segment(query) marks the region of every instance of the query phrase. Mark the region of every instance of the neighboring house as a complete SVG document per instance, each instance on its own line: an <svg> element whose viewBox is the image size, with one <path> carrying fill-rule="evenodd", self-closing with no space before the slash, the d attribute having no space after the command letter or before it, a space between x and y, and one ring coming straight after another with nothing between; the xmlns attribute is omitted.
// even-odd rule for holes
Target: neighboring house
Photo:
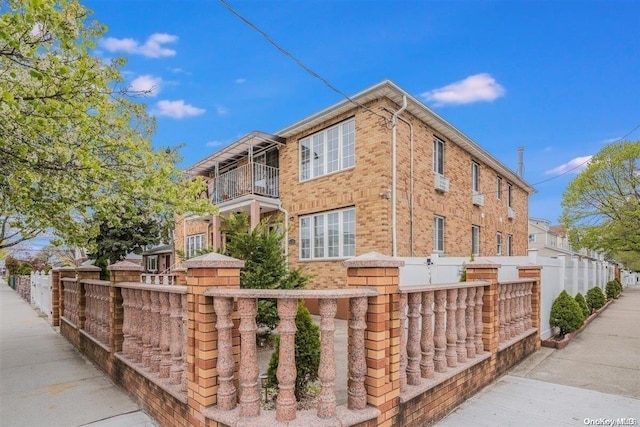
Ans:
<svg viewBox="0 0 640 427"><path fill-rule="evenodd" d="M152 273L163 274L169 272L174 264L174 249L172 244L165 244L151 247L142 253L142 265L146 273Z"/></svg>
<svg viewBox="0 0 640 427"><path fill-rule="evenodd" d="M466 256L527 255L528 196L534 191L524 180L473 141L426 106L390 81L384 81L346 100L302 120L272 135L255 131L186 169L191 176L205 176L209 181L209 198L219 209L219 216L202 217L188 216L177 220L174 245L189 258L205 247L218 248L225 244L219 218L232 212L246 211L254 226L263 218L281 215L288 230L287 249L290 266L302 266L313 276L311 287L344 287L346 271L341 263L346 259L372 251L393 256ZM391 117L400 110L395 126Z"/></svg>
<svg viewBox="0 0 640 427"><path fill-rule="evenodd" d="M555 257L559 255L574 256L578 256L592 260L600 261L604 261L604 255L593 250L583 248L578 250L573 249L570 245L566 227L559 225L552 225L549 220L536 218L529 218L528 225L528 229L529 235L528 239L529 243L529 249L537 249L540 256Z"/></svg>

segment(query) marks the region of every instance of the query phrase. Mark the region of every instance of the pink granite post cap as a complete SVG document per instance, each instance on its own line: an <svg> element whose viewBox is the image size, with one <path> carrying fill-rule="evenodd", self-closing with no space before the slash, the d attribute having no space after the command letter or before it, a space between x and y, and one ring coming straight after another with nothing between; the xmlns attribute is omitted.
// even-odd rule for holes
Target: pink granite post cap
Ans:
<svg viewBox="0 0 640 427"><path fill-rule="evenodd" d="M188 269L199 268L243 268L245 264L244 261L217 253L209 253L183 261L182 265Z"/></svg>
<svg viewBox="0 0 640 427"><path fill-rule="evenodd" d="M77 267L76 271L81 272L97 272L101 271L101 268L93 265L84 265L86 266L81 266Z"/></svg>
<svg viewBox="0 0 640 427"><path fill-rule="evenodd" d="M75 271L76 269L76 267L70 266L63 266L65 267L60 267L54 268L51 270L55 272L66 271Z"/></svg>
<svg viewBox="0 0 640 427"><path fill-rule="evenodd" d="M518 266L517 267L518 270L522 269L533 270L540 270L544 267L543 266L535 264L527 264Z"/></svg>
<svg viewBox="0 0 640 427"><path fill-rule="evenodd" d="M110 271L142 271L144 270L142 266L133 262L129 261L120 261L109 266L108 269Z"/></svg>
<svg viewBox="0 0 640 427"><path fill-rule="evenodd" d="M401 267L405 265L405 261L375 252L368 252L368 253L352 258L343 262L343 265L348 268L372 268Z"/></svg>
<svg viewBox="0 0 640 427"><path fill-rule="evenodd" d="M474 261L463 263L464 267L468 268L472 268L499 269L501 266L501 264L495 263L490 261L482 260L474 260Z"/></svg>

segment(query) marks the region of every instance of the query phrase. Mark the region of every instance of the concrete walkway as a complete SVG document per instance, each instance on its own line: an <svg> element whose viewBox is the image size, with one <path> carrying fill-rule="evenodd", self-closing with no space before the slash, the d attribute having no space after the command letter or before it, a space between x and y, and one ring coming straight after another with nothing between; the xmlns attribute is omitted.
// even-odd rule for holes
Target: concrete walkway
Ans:
<svg viewBox="0 0 640 427"><path fill-rule="evenodd" d="M542 348L500 379L460 406L437 425L441 427L476 426L570 426L599 425L638 425L640 421L640 287L630 287L625 289L624 295L612 304L563 350ZM606 424L607 420L618 421L610 424Z"/></svg>
<svg viewBox="0 0 640 427"><path fill-rule="evenodd" d="M37 312L0 278L0 426L5 427L23 426L28 427L48 426L57 427L83 426L100 427L139 427L157 425L132 400L86 359L52 328L45 318L39 317Z"/></svg>

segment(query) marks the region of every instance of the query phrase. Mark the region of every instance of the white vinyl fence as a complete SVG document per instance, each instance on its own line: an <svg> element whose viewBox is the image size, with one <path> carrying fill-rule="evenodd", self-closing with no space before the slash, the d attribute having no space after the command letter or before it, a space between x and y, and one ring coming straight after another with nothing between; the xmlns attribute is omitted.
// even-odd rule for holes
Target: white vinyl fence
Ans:
<svg viewBox="0 0 640 427"><path fill-rule="evenodd" d="M31 303L37 307L51 319L52 312L51 283L51 275L40 272L33 272L30 277L31 287Z"/></svg>
<svg viewBox="0 0 640 427"><path fill-rule="evenodd" d="M544 340L552 335L549 318L552 303L561 291L565 290L574 297L579 291L584 295L588 289L598 286L604 290L606 283L614 278L616 265L605 261L598 261L574 256L570 257L560 256L556 258L542 257L537 255L538 250L530 250L527 257L478 257L476 261L496 263L501 266L498 271L498 281L505 281L518 279L518 266L533 264L542 266L541 277L541 302L540 306L541 324L541 336ZM430 257L423 257L399 258L405 261L405 266L400 269L400 287L412 285L429 285L453 283L459 283L464 263L470 262L470 257L442 257L435 254ZM623 286L635 285L638 280L638 274L622 271L621 280Z"/></svg>

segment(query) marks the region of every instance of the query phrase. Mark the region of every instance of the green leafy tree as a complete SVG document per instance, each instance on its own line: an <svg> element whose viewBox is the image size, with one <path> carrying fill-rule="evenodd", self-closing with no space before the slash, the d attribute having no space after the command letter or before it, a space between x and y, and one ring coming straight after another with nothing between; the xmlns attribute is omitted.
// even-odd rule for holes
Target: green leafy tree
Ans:
<svg viewBox="0 0 640 427"><path fill-rule="evenodd" d="M550 326L559 328L561 336L576 330L581 327L584 322L584 317L581 309L575 299L570 296L567 292L563 290L554 301L551 308L550 317Z"/></svg>
<svg viewBox="0 0 640 427"><path fill-rule="evenodd" d="M585 299L589 308L591 313L603 307L606 301L605 295L600 288L596 286L596 287L592 288L587 291Z"/></svg>
<svg viewBox="0 0 640 427"><path fill-rule="evenodd" d="M579 292L578 292L575 297L576 302L577 302L581 309L583 314L583 316L585 319L589 316L590 312L585 299L583 295Z"/></svg>
<svg viewBox="0 0 640 427"><path fill-rule="evenodd" d="M0 171L0 248L10 247L50 229L65 242L86 248L98 233L102 223L118 228L121 220L133 216L141 203L151 211L172 219L176 213L187 211L202 213L210 207L206 200L198 200L197 195L206 187L202 179L186 180L176 166L179 158L175 149L153 150L150 139L156 125L143 104L135 102L134 96L145 95L128 90L120 72L125 60L117 57L109 64L90 53L106 29L102 24L89 20L90 12L76 0L5 0L0 2Z"/></svg>
<svg viewBox="0 0 640 427"><path fill-rule="evenodd" d="M563 209L562 220L569 230L569 235L572 245L577 248L583 247L605 251L610 254L622 251L630 251L636 254L640 253L640 141L627 141L608 145L594 156L585 170L576 176L564 192L562 203Z"/></svg>

